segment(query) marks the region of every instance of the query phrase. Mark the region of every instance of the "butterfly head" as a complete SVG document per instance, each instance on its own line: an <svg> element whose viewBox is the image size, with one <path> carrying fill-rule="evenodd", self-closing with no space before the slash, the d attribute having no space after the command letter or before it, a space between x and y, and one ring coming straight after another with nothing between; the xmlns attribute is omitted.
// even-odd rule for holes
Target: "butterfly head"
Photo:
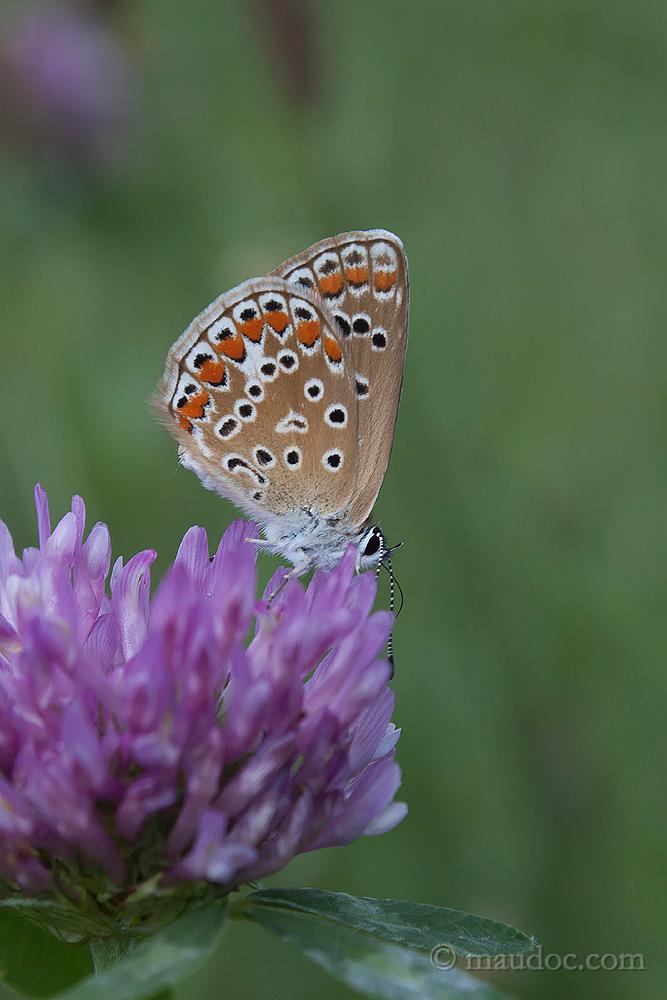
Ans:
<svg viewBox="0 0 667 1000"><path fill-rule="evenodd" d="M366 569L380 564L387 550L384 536L379 525L377 524L368 529L367 527L360 536L357 544L358 548L358 560L360 568Z"/></svg>

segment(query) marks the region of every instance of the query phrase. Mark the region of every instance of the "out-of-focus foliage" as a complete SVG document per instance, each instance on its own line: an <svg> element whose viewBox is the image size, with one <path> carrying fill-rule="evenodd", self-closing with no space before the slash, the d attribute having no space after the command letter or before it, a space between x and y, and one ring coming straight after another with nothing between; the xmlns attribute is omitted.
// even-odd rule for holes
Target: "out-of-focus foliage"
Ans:
<svg viewBox="0 0 667 1000"><path fill-rule="evenodd" d="M91 517L109 522L119 553L155 545L164 568L188 524L200 523L217 537L234 513L177 466L174 445L150 415L147 403L172 339L214 295L324 236L350 228L388 227L404 238L412 265L412 320L406 384L392 462L377 512L390 539L406 540L395 563L407 600L397 631L397 721L405 727L399 750L410 817L390 836L299 859L275 882L434 902L488 914L536 933L546 952L646 953L645 973L498 973L498 986L527 998L649 998L660 994L659 960L664 941L665 745L664 641L667 486L666 338L667 8L658 2L593 0L450 2L441 0L319 3L130 0L90 6L124 47L134 83L122 158L94 161L17 129L14 96L2 94L1 190L0 512L23 544L33 541L32 485L41 479L60 511L74 490L86 496ZM342 999L346 991L292 952L246 927L231 926L215 963L179 992L180 999L228 996ZM4 3L3 19L26 5Z"/></svg>

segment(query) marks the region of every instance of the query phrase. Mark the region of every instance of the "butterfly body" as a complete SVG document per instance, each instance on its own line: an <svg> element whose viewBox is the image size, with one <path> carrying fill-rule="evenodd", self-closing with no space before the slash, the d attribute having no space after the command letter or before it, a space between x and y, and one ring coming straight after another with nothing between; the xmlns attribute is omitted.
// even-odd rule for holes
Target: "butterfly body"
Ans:
<svg viewBox="0 0 667 1000"><path fill-rule="evenodd" d="M245 282L216 299L193 322L171 348L156 400L158 412L178 441L181 464L195 472L206 486L228 498L262 526L266 549L288 560L298 573L312 567L328 568L336 564L351 541L358 546L360 567L378 561L363 551L372 528L371 512L387 468L401 388L407 333L407 265L401 242L389 232L376 230L348 233L322 242L282 265L272 274Z"/></svg>

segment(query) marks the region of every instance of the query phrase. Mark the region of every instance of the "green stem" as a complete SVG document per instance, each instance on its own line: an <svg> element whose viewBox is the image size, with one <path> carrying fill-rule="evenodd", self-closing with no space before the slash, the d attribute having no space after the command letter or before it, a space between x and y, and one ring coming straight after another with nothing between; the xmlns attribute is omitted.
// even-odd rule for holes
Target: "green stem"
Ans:
<svg viewBox="0 0 667 1000"><path fill-rule="evenodd" d="M248 920L252 923L252 919L248 913L247 897L241 897L229 902L229 908L228 912L230 919L243 920Z"/></svg>

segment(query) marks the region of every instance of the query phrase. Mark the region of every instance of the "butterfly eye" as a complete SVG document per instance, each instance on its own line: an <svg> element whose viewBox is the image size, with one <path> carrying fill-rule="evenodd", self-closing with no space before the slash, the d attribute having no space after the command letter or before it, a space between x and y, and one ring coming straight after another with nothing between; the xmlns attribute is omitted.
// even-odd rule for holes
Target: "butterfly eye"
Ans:
<svg viewBox="0 0 667 1000"><path fill-rule="evenodd" d="M361 543L361 551L363 556L367 557L371 557L377 554L382 547L383 543L382 535L378 528L373 528L372 530Z"/></svg>

